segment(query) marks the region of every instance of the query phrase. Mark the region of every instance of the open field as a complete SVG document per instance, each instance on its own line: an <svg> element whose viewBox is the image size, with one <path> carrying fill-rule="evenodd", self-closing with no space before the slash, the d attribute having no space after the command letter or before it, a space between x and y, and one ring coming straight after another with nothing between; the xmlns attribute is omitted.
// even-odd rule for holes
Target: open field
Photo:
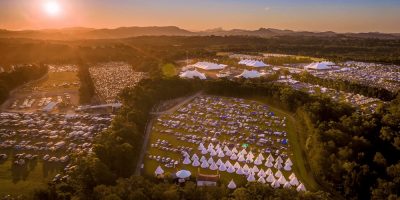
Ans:
<svg viewBox="0 0 400 200"><path fill-rule="evenodd" d="M16 112L32 112L40 110L40 111L52 102L57 104L54 109L48 110L55 113L60 112L73 112L75 107L79 104L79 81L76 70L68 68L68 70L49 70L47 75L40 79L24 85L10 93L10 97L2 106L2 110Z"/></svg>
<svg viewBox="0 0 400 200"><path fill-rule="evenodd" d="M2 112L0 118L0 197L7 194L16 195L20 194L18 191L23 189L24 193L32 192L32 189L42 186L49 181L56 181L65 180L69 178L68 174L64 173L74 168L69 162L73 154L85 155L90 152L93 139L97 134L108 127L112 119L110 115L93 115L85 114L81 115L75 114L49 114L27 113L6 113Z"/></svg>
<svg viewBox="0 0 400 200"><path fill-rule="evenodd" d="M39 188L46 187L48 181L49 181L58 173L59 169L49 170L43 162L38 162L34 163L26 170L13 170L12 161L8 160L0 165L0 187L1 185L0 193L0 197L10 194L17 196L20 195L28 195L34 190Z"/></svg>
<svg viewBox="0 0 400 200"><path fill-rule="evenodd" d="M152 175L159 164L168 174L172 174L181 169L190 170L195 177L199 173L210 175L220 173L221 177L220 181L226 185L231 179L238 185L244 185L247 181L248 175L239 175L234 172L228 173L228 169L212 170L212 166L203 166L203 162L199 161L199 166L195 166L192 156L197 155L200 160L203 155L209 163L215 162L219 159L228 166L233 165L252 168L248 174L257 174L255 179L257 182L259 171L267 171L271 170L273 174L281 173L289 181L289 177L293 172L303 182L302 178L308 178L298 165L303 165L304 161L298 159L297 147L292 150L292 145L296 140L293 119L287 120L287 113L280 112L276 113L276 109L272 109L265 104L255 101L241 99L210 96L202 96L196 98L173 113L159 117L155 123L151 137L147 156L144 165L146 175ZM219 146L224 155L207 152L198 149L201 144L208 150L211 142L217 151ZM281 167L277 162L266 163L270 154L277 161L279 156L283 161ZM239 158L234 159L228 155L235 152L234 148L239 152L246 151L241 159L241 153L235 153ZM306 188L315 189L315 184L311 181L305 180ZM168 162L157 161L157 156L167 158ZM294 165L286 166L287 160L292 160ZM260 155L265 159L258 159ZM250 154L255 156L249 159ZM185 159L188 155L191 160Z"/></svg>

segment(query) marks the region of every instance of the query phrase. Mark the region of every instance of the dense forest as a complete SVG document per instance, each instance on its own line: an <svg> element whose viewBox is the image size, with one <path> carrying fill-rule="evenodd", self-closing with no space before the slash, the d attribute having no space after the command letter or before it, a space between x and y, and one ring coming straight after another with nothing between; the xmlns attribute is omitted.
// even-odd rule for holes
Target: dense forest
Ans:
<svg viewBox="0 0 400 200"><path fill-rule="evenodd" d="M0 73L0 104L1 104L8 98L9 94L9 92L17 87L26 83L30 81L35 80L41 77L46 74L48 69L47 66L41 65L27 65L23 66L15 67L15 69L9 72L6 72Z"/></svg>
<svg viewBox="0 0 400 200"><path fill-rule="evenodd" d="M361 114L348 105L334 102L327 98L311 96L303 92L294 90L288 87L260 80L255 81L243 80L236 81L220 80L202 82L198 80L189 81L176 78L158 78L144 80L136 87L132 89L126 89L121 95L124 106L115 119L110 130L102 133L96 140L94 147L94 154L88 157L76 157L75 162L78 168L72 173L70 181L50 186L48 190L41 190L36 192L37 199L62 199L74 196L84 199L136 199L140 197L147 199L192 199L190 192L207 199L222 199L226 198L247 199L254 199L253 194L260 194L260 200L266 195L270 198L275 197L279 199L326 199L328 195L322 192L301 194L288 190L273 190L268 186L263 186L250 184L233 192L222 187L202 189L189 184L183 187L178 187L174 184L169 182L160 182L151 179L145 180L139 177L132 176L137 160L135 156L139 154L144 135L144 128L150 116L149 113L154 106L161 101L190 94L201 89L210 94L231 96L248 97L263 96L280 103L281 107L296 114L299 121L303 123L304 129L302 137L306 138L306 152L309 160L309 164L321 183L321 188L329 187L328 193L338 192L347 199L397 199L399 192L399 174L400 166L398 153L400 146L399 126L400 122L400 97L378 109L377 114L369 115Z"/></svg>
<svg viewBox="0 0 400 200"><path fill-rule="evenodd" d="M242 52L267 52L309 56L329 59L333 61L356 60L354 61L376 62L400 64L400 40L389 40L352 38L343 36L331 37L317 37L287 36L267 38L250 37L242 36L198 36L193 37L163 36L143 36L134 38L106 40L51 41L22 39L0 39L0 54L2 58L0 61L0 65L7 65L15 63L29 63L33 62L54 63L65 63L78 62L82 60L89 62L124 61L131 63L135 66L142 66L140 70L148 70L153 69L140 64L142 61L151 59L152 62L167 63L186 58L187 51L190 58L199 58L203 57L214 56L216 52L225 51L241 53Z"/></svg>

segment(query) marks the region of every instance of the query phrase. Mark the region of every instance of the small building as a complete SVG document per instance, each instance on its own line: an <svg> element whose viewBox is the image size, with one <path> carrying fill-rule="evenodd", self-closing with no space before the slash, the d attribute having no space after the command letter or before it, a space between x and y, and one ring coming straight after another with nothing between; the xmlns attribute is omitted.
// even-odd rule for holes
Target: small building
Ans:
<svg viewBox="0 0 400 200"><path fill-rule="evenodd" d="M209 175L198 173L197 178L197 186L217 186L217 183L220 179L220 174L218 173L215 175Z"/></svg>

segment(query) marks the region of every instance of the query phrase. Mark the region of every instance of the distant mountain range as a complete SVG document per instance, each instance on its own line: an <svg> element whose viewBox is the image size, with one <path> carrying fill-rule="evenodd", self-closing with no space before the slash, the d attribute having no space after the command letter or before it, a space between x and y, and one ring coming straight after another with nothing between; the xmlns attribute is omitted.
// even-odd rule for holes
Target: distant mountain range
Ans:
<svg viewBox="0 0 400 200"><path fill-rule="evenodd" d="M29 30L18 31L0 30L0 38L20 38L41 39L60 40L83 39L112 39L133 37L140 36L206 36L210 35L221 36L243 36L266 37L264 38L279 36L302 36L325 37L345 36L349 37L362 38L393 39L400 39L400 33L395 33L391 34L387 33L372 32L366 33L337 33L329 31L325 32L315 32L301 31L283 30L268 28L261 28L257 30L246 30L240 29L224 30L221 28L212 29L203 31L190 31L173 26L169 26L157 27L154 26L150 27L123 27L112 29L99 29L79 27L59 29Z"/></svg>

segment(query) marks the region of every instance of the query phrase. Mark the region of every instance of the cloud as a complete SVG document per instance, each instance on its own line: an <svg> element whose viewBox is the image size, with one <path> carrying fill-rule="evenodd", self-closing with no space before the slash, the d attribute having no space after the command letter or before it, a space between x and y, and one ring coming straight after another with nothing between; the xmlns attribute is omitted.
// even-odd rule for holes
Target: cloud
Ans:
<svg viewBox="0 0 400 200"><path fill-rule="evenodd" d="M270 11L272 9L269 7L265 7L265 9L264 7L265 11Z"/></svg>

